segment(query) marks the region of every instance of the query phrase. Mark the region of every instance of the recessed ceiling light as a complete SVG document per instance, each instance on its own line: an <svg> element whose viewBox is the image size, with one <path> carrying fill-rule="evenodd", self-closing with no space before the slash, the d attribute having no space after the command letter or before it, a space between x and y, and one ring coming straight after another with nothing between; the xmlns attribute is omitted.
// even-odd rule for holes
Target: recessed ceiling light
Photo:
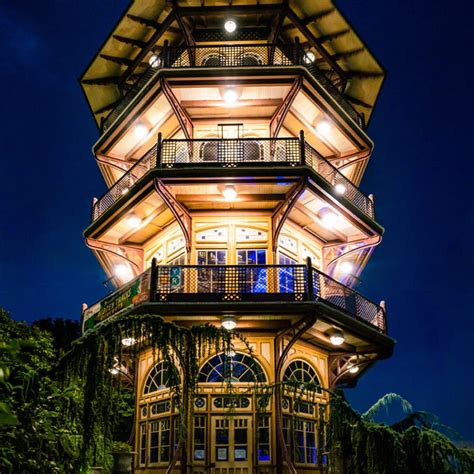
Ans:
<svg viewBox="0 0 474 474"><path fill-rule="evenodd" d="M342 273L347 274L351 273L354 267L351 261L344 261L340 263L339 267Z"/></svg>
<svg viewBox="0 0 474 474"><path fill-rule="evenodd" d="M223 95L224 100L228 105L232 105L236 103L238 99L238 95L236 89L232 88L227 88L229 89L226 89Z"/></svg>
<svg viewBox="0 0 474 474"><path fill-rule="evenodd" d="M315 60L315 54L310 51L309 51L305 54L304 58L304 62L307 64L310 64L314 62Z"/></svg>
<svg viewBox="0 0 474 474"><path fill-rule="evenodd" d="M149 65L152 67L156 68L160 66L161 61L158 55L152 55L149 60Z"/></svg>
<svg viewBox="0 0 474 474"><path fill-rule="evenodd" d="M320 210L320 213L323 225L327 228L332 228L336 226L338 224L339 220L339 215L330 209L326 207Z"/></svg>
<svg viewBox="0 0 474 474"><path fill-rule="evenodd" d="M346 192L346 186L344 185L345 184L339 183L335 185L334 188L337 194L342 195Z"/></svg>
<svg viewBox="0 0 474 474"><path fill-rule="evenodd" d="M318 133L323 136L326 136L331 130L331 125L327 120L323 120L319 122L316 128L317 133Z"/></svg>
<svg viewBox="0 0 474 474"><path fill-rule="evenodd" d="M132 279L133 277L133 273L131 269L128 265L124 264L118 264L114 266L114 272L115 274L121 281L126 282Z"/></svg>
<svg viewBox="0 0 474 474"><path fill-rule="evenodd" d="M225 30L229 33L233 33L236 30L237 26L236 22L233 20L230 19L226 21L224 25Z"/></svg>
<svg viewBox="0 0 474 474"><path fill-rule="evenodd" d="M133 130L134 135L137 139L141 140L145 138L146 138L149 133L149 129L144 124L140 124L140 123L136 125L135 126Z"/></svg>
<svg viewBox="0 0 474 474"><path fill-rule="evenodd" d="M338 346L343 344L345 340L343 333L339 331L335 331L337 332L332 333L330 337L330 341L334 346Z"/></svg>
<svg viewBox="0 0 474 474"><path fill-rule="evenodd" d="M236 326L237 324L234 318L232 317L226 316L228 317L224 317L221 322L221 326L228 330L233 330Z"/></svg>
<svg viewBox="0 0 474 474"><path fill-rule="evenodd" d="M132 213L132 214L129 215L127 219L127 223L131 228L135 228L139 227L142 222L142 218L141 220L137 215Z"/></svg>
<svg viewBox="0 0 474 474"><path fill-rule="evenodd" d="M358 372L359 371L359 367L355 365L349 366L349 369L348 369L351 374L354 374Z"/></svg>
<svg viewBox="0 0 474 474"><path fill-rule="evenodd" d="M222 193L225 200L228 201L234 201L237 197L237 191L236 191L234 186L230 185L229 185L225 187Z"/></svg>

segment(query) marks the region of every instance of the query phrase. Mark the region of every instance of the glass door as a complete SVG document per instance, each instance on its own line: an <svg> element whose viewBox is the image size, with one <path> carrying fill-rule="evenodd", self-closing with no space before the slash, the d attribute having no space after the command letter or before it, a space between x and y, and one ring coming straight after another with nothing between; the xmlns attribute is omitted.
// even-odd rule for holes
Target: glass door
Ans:
<svg viewBox="0 0 474 474"><path fill-rule="evenodd" d="M251 416L212 416L211 458L212 474L242 474L251 472L252 466L252 447L253 445Z"/></svg>

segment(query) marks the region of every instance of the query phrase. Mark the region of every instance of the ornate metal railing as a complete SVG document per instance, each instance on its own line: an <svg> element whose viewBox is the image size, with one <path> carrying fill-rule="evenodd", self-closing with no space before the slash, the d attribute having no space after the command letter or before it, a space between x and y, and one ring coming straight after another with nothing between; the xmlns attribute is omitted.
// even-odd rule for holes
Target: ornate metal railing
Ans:
<svg viewBox="0 0 474 474"><path fill-rule="evenodd" d="M94 203L92 211L92 222L99 217L130 190L131 186L153 168L167 168L217 166L226 167L253 166L307 166L311 168L331 186L335 195L348 200L368 217L375 219L375 213L373 201L363 193L349 180L306 142L303 133L300 138L280 138L274 139L264 138L226 139L161 140L159 137L158 144L151 149L119 180L99 199Z"/></svg>
<svg viewBox="0 0 474 474"><path fill-rule="evenodd" d="M248 302L252 303L279 302L306 302L319 301L377 329L386 334L386 315L382 307L364 297L354 290L340 283L313 267L309 258L306 265L212 265L200 266L194 265L166 266L156 265L154 260L151 268L131 282L86 310L84 314L85 328L91 328L99 322L114 315L114 307L118 312L146 302L167 303L231 303Z"/></svg>
<svg viewBox="0 0 474 474"><path fill-rule="evenodd" d="M363 117L357 112L344 96L345 80L332 70L324 70L319 68L313 55L305 51L299 44L276 44L214 45L187 47L165 47L160 54L127 91L120 102L103 122L102 127L104 131L108 128L158 71L165 69L200 68L280 67L303 66L318 81L333 98L359 126L364 127Z"/></svg>

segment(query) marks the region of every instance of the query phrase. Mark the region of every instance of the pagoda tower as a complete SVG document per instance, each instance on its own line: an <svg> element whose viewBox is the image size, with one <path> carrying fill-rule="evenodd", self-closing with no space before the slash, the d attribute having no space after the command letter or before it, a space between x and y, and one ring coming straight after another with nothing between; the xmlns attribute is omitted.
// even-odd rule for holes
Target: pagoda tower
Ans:
<svg viewBox="0 0 474 474"><path fill-rule="evenodd" d="M380 241L384 228L376 221L374 198L358 189L375 144L365 131L384 79L384 70L331 0L243 1L239 2L138 0L131 2L80 80L100 133L92 151L108 188L101 197L93 200L91 222L83 235L116 289L102 300L83 309L83 333L112 318L134 313L155 314L182 327L206 323L244 334L252 354L238 343L232 353L216 353L199 361L200 368L185 452L176 463L177 411L165 365L143 349L136 362L134 375L136 398L134 471L148 473L182 472L228 474L299 472L326 472L325 429L328 419L328 389L351 387L376 360L390 357L395 342L387 334L385 304L372 302L354 289L372 252ZM255 384L312 384L322 388L296 398L292 390L277 391L262 404L248 389Z"/></svg>

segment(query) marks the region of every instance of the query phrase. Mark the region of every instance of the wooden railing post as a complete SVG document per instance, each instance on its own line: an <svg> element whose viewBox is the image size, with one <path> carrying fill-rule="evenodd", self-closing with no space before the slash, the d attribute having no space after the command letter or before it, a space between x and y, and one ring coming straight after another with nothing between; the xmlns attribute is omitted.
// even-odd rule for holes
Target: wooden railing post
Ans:
<svg viewBox="0 0 474 474"><path fill-rule="evenodd" d="M158 134L156 148L157 146L156 153L156 166L157 168L161 168L162 166L162 134L160 131Z"/></svg>

